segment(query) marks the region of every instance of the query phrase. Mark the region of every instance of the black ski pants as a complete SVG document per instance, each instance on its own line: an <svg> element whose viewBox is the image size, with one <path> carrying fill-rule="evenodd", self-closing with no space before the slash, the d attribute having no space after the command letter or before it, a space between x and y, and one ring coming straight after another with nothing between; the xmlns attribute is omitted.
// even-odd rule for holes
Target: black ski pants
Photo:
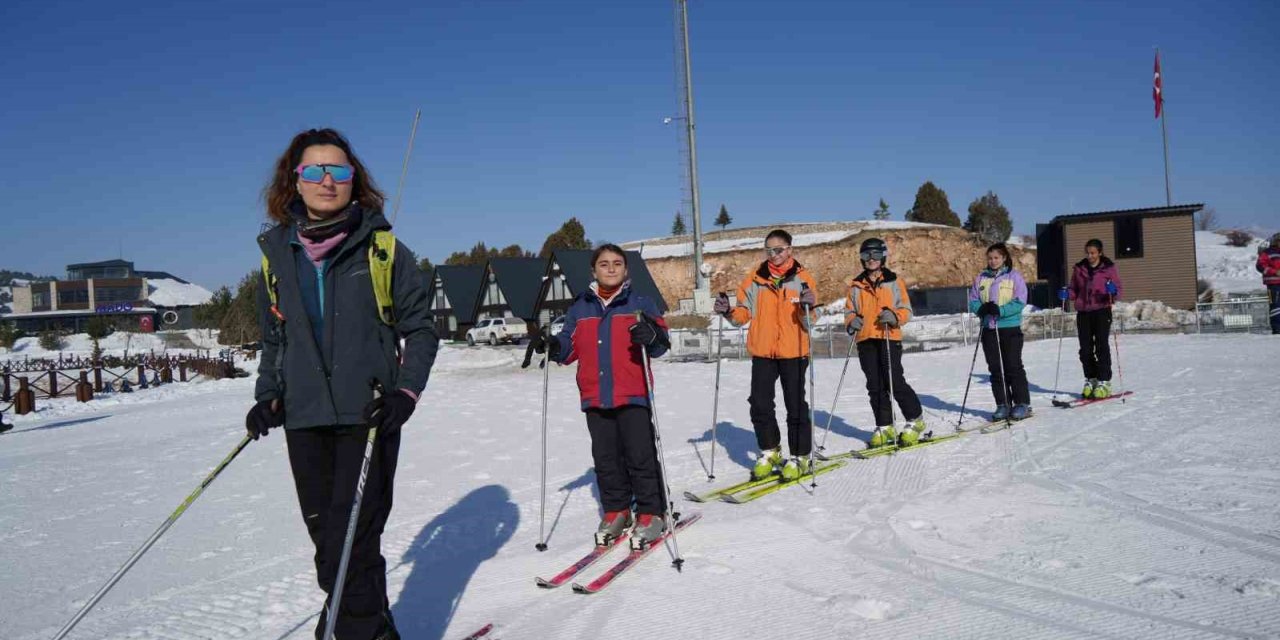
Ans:
<svg viewBox="0 0 1280 640"><path fill-rule="evenodd" d="M1273 334L1280 334L1280 285L1270 285L1268 289L1270 300L1269 316L1270 320L1270 326Z"/></svg>
<svg viewBox="0 0 1280 640"><path fill-rule="evenodd" d="M613 409L587 409L586 417L592 443L592 454L602 506L605 512L634 509L637 514L661 515L665 513L665 497L649 408L640 406L625 406Z"/></svg>
<svg viewBox="0 0 1280 640"><path fill-rule="evenodd" d="M361 425L285 430L289 457L304 522L315 549L314 559L319 586L328 595L332 595L369 430ZM386 584L386 563L380 551L380 540L391 508L394 479L401 433L397 430L388 435L379 432L365 485L335 632L339 640L373 640L390 621ZM327 599L315 631L317 640L323 635L329 604Z"/></svg>
<svg viewBox="0 0 1280 640"><path fill-rule="evenodd" d="M905 420L912 421L922 416L923 410L917 395L905 379L902 364L902 345L900 341L889 341L888 347L885 340L872 338L857 343L859 361L866 380L866 386L877 426L888 426L893 424L892 401L896 400ZM893 399L890 398L889 375L890 365L892 369L892 385Z"/></svg>
<svg viewBox="0 0 1280 640"><path fill-rule="evenodd" d="M981 334L983 351L991 378L993 396L998 406L1008 406L1012 404L1030 405L1028 381L1022 359L1024 336L1020 327L1008 327L1010 328L984 329Z"/></svg>
<svg viewBox="0 0 1280 640"><path fill-rule="evenodd" d="M780 448L781 436L776 414L775 387L780 378L785 409L787 414L788 448L790 456L803 457L810 455L812 444L812 435L810 426L809 407L805 397L806 374L809 364L808 357L783 359L752 357L751 394L749 398L750 415L760 450Z"/></svg>
<svg viewBox="0 0 1280 640"><path fill-rule="evenodd" d="M1079 357L1083 367L1083 371L1085 379L1097 379L1103 381L1112 380L1111 355L1108 340L1109 340L1112 321L1112 312L1110 308L1077 313L1077 331L1080 345Z"/></svg>

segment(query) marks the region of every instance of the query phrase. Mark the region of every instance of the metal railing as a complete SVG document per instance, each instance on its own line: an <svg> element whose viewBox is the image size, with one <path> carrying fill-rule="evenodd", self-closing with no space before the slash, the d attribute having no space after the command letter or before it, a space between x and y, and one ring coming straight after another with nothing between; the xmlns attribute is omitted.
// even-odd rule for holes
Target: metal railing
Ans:
<svg viewBox="0 0 1280 640"><path fill-rule="evenodd" d="M1235 299L1218 302L1196 303L1196 333L1221 332L1270 333L1269 314L1269 299L1264 296L1258 297Z"/></svg>

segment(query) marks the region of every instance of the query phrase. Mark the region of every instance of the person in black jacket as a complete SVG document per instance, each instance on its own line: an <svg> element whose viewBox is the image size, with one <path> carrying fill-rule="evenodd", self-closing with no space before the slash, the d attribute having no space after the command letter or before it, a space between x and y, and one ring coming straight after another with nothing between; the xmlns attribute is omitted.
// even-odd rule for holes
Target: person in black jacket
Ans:
<svg viewBox="0 0 1280 640"><path fill-rule="evenodd" d="M386 322L376 303L369 254L375 231L391 228L381 212L384 198L344 137L332 129L312 129L296 135L278 161L264 193L269 217L277 224L257 238L271 274L257 287L263 346L253 407L246 416L246 429L255 440L282 425L303 519L314 546L318 583L325 594L332 594L369 429L378 429L336 622L335 636L344 640L390 640L399 638L389 610L380 537L390 511L401 428L413 413L436 356L438 342L423 283L412 253L397 241L392 265L390 322ZM327 600L316 627L316 639L322 636L330 610Z"/></svg>

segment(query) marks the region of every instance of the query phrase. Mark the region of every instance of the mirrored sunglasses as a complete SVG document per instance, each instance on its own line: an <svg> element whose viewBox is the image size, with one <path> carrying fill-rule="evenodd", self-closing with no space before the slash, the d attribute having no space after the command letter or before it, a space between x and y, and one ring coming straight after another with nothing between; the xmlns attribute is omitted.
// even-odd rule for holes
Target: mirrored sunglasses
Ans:
<svg viewBox="0 0 1280 640"><path fill-rule="evenodd" d="M786 251L790 249L790 246L782 246L778 247L766 247L764 251L765 251L766 255L771 257L780 255Z"/></svg>
<svg viewBox="0 0 1280 640"><path fill-rule="evenodd" d="M312 164L310 165L299 165L295 170L302 181L312 183L321 183L327 173L335 183L345 183L353 181L355 170L350 165L332 164Z"/></svg>

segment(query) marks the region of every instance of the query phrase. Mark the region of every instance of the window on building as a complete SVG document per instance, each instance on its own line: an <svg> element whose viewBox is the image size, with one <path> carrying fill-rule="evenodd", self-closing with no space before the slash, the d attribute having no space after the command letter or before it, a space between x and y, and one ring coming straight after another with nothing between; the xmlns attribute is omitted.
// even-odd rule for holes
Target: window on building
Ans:
<svg viewBox="0 0 1280 640"><path fill-rule="evenodd" d="M48 291L43 291L41 292L33 292L32 297L32 303L34 308L45 308L50 306L50 297Z"/></svg>
<svg viewBox="0 0 1280 640"><path fill-rule="evenodd" d="M1141 217L1134 216L1114 219L1114 236L1116 244L1115 255L1119 258L1141 258L1143 254L1143 226Z"/></svg>
<svg viewBox="0 0 1280 640"><path fill-rule="evenodd" d="M141 292L139 287L101 287L95 289L95 303L121 302L134 302L141 299Z"/></svg>
<svg viewBox="0 0 1280 640"><path fill-rule="evenodd" d="M58 295L59 305L79 303L85 303L89 302L88 289L77 289L75 290L59 290Z"/></svg>

